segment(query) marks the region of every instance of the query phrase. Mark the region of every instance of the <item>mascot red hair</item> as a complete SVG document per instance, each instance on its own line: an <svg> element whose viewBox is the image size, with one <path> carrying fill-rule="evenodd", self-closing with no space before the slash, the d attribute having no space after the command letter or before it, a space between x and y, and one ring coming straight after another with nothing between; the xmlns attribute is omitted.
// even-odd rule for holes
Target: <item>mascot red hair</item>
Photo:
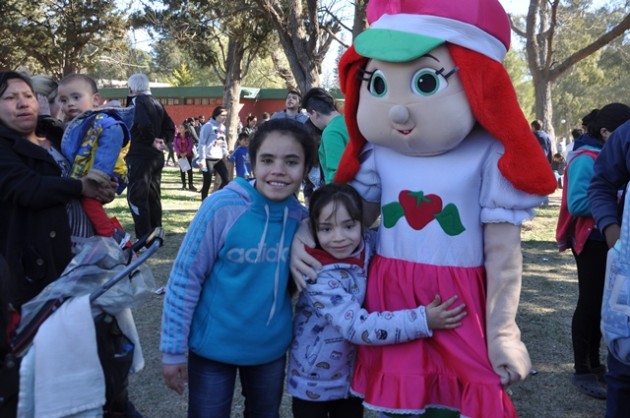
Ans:
<svg viewBox="0 0 630 418"><path fill-rule="evenodd" d="M520 224L534 215L534 210L555 187L554 176L520 109L511 81L501 62L510 44L510 28L507 15L497 0L369 0L367 12L370 27L356 38L354 45L344 54L339 65L340 84L346 98L344 111L350 139L334 180L352 183L366 201L380 204L381 220L376 255L370 264L366 308L371 311L393 311L429 304L437 293L444 300L456 294L469 313L457 330L436 330L432 337L397 345L360 347L351 390L363 398L367 407L388 414L479 417L516 417L516 410L503 388L526 377L530 369L530 360L515 320L521 289L522 257L520 245Z"/></svg>

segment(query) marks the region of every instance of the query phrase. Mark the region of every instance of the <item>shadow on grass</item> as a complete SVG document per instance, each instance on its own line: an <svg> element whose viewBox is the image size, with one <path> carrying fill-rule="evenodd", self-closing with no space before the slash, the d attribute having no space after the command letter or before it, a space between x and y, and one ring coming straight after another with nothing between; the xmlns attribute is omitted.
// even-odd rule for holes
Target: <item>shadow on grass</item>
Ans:
<svg viewBox="0 0 630 418"><path fill-rule="evenodd" d="M528 348L533 366L539 373L527 377L525 381L510 388L511 397L521 418L590 418L604 415L605 403L580 394L569 382L573 367L573 359L571 337L571 320L577 297L577 285L575 263L571 252L559 253L553 238L558 209L559 192L550 199L549 208L539 208L537 217L523 226L523 283L517 321L522 333L522 338ZM163 299L163 295L154 295L149 302L134 311L144 351L146 366L143 372L130 378L130 391L132 400L143 414L151 418L182 417L186 416L187 399L167 389L162 380L159 347L160 322ZM159 287L166 284L169 273L190 221L198 207L199 195L175 190L180 187L179 173L172 168L165 170L163 200L169 208L164 211L164 223L167 227L167 236L164 246L149 262ZM240 391L236 390L231 417L242 417L243 409ZM285 391L280 418L291 418L290 399ZM118 215L125 221L124 226L133 225L125 203ZM365 416L372 418L378 415L366 411ZM202 178L195 176L197 182Z"/></svg>
<svg viewBox="0 0 630 418"><path fill-rule="evenodd" d="M587 418L605 415L605 402L582 395L570 382L570 377L573 372L573 357L571 333L571 322L578 294L575 261L570 251L559 253L555 242L549 239L523 241L523 276L521 296L517 321L532 361L532 365L538 374L528 376L526 380L511 388L513 402L521 418L555 417L570 418ZM602 346L600 358L605 359L605 350ZM545 219L538 219L538 225L544 224ZM550 221L556 222L553 216L549 216Z"/></svg>

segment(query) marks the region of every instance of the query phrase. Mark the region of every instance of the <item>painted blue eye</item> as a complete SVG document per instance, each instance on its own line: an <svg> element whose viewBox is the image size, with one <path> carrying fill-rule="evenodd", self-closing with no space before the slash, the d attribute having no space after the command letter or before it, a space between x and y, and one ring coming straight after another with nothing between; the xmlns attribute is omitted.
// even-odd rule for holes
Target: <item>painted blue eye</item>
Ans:
<svg viewBox="0 0 630 418"><path fill-rule="evenodd" d="M411 88L414 93L423 96L431 96L446 88L448 85L446 78L439 72L431 68L424 68L417 71L413 76L411 82Z"/></svg>
<svg viewBox="0 0 630 418"><path fill-rule="evenodd" d="M369 80L368 90L373 96L380 97L384 96L387 92L387 83L384 75L381 70L375 70L372 74Z"/></svg>

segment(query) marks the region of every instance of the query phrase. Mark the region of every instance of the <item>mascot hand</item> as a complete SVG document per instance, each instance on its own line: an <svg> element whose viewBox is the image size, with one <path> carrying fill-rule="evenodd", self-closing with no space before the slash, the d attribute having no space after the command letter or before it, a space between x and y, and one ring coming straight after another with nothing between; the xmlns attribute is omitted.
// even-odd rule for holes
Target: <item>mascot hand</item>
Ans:
<svg viewBox="0 0 630 418"><path fill-rule="evenodd" d="M494 371L500 376L502 385L507 386L518 382L525 379L531 368L531 364L527 349L522 341L520 341L520 332L518 337L503 340L500 338L488 339L488 353ZM514 327L518 333L518 329L515 324Z"/></svg>
<svg viewBox="0 0 630 418"><path fill-rule="evenodd" d="M489 359L496 373L501 377L501 381L504 386L518 382L526 377L531 367L531 362L526 348L521 339L520 331L515 320L519 302L521 288L522 258L520 243L520 230L518 226L507 223L496 223L484 225L484 245L485 265L487 276L486 328Z"/></svg>

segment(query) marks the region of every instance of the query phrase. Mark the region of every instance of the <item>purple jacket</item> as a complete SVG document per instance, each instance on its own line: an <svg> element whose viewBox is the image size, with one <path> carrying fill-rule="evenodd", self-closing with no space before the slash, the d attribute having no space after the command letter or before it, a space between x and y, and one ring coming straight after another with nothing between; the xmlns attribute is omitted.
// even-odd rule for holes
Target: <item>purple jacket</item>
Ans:
<svg viewBox="0 0 630 418"><path fill-rule="evenodd" d="M189 157L193 157L193 148L194 142L192 136L188 132L186 135L182 135L181 132L178 132L175 137L173 145L174 151L178 156L183 155Z"/></svg>

